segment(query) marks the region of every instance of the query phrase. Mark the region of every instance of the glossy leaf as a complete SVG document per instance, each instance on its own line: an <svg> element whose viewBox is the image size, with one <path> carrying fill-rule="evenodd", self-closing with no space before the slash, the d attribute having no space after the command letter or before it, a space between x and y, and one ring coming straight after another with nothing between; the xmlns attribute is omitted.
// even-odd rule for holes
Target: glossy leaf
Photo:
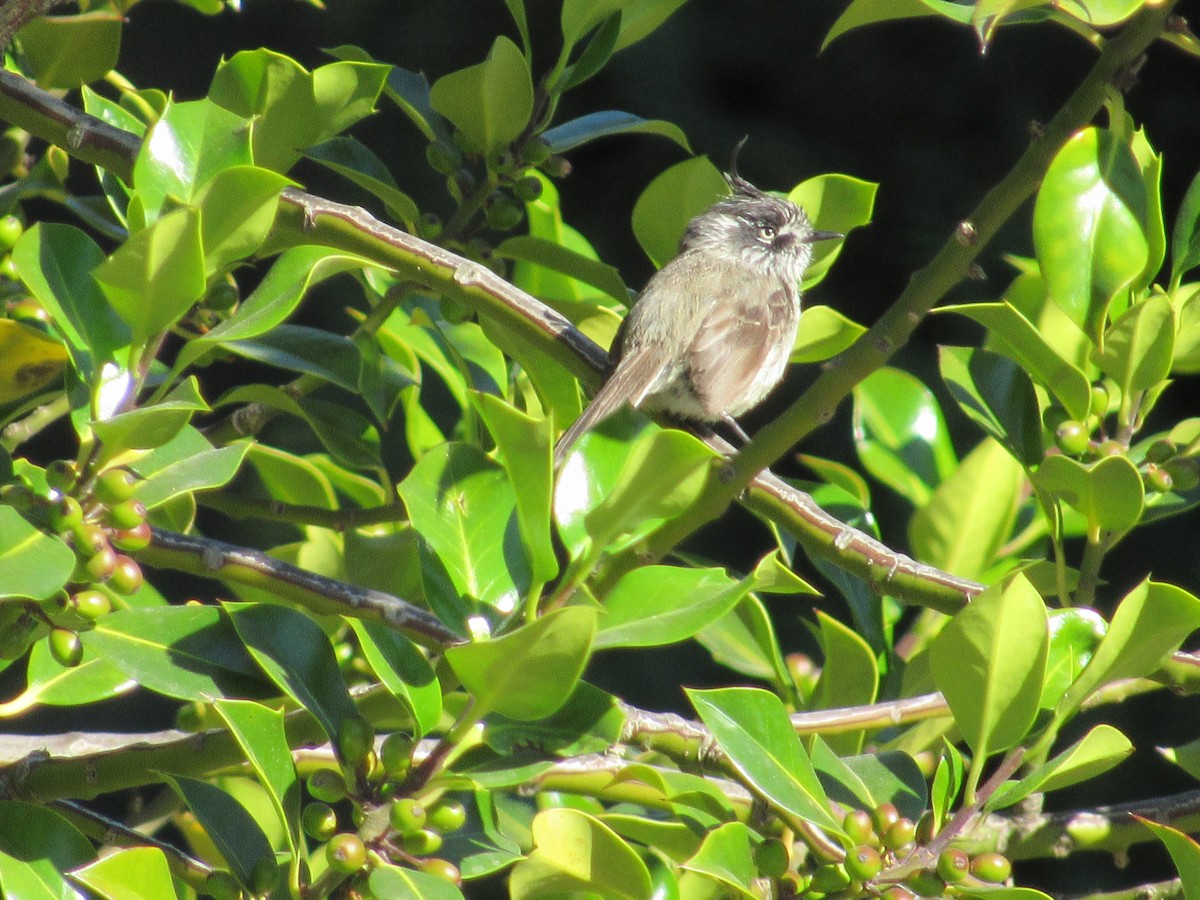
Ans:
<svg viewBox="0 0 1200 900"><path fill-rule="evenodd" d="M52 318L56 328L64 337L76 368L84 378L90 378L95 366L114 358L118 349L129 344L130 329L116 314L90 273L104 262L104 254L89 236L72 226L55 223L37 223L22 234L12 250L12 258L22 279L33 295Z"/></svg>
<svg viewBox="0 0 1200 900"><path fill-rule="evenodd" d="M351 618L347 620L354 631L367 664L387 689L412 715L418 737L433 731L437 725L442 711L442 698L441 687L429 662L411 641L389 628L377 623Z"/></svg>
<svg viewBox="0 0 1200 900"><path fill-rule="evenodd" d="M530 585L530 571L517 524L517 504L515 488L504 469L474 445L450 443L437 446L417 462L398 489L414 527L438 555L459 593L505 612L511 612Z"/></svg>
<svg viewBox="0 0 1200 900"><path fill-rule="evenodd" d="M368 880L371 895L377 897L403 897L407 900L462 900L463 893L451 883L437 876L409 868L387 865L372 867Z"/></svg>
<svg viewBox="0 0 1200 900"><path fill-rule="evenodd" d="M36 528L10 506L0 504L0 597L24 597L39 600L50 596L63 587L71 577L75 566L75 555L63 541Z"/></svg>
<svg viewBox="0 0 1200 900"><path fill-rule="evenodd" d="M853 424L855 445L860 460L867 471L919 507L924 506L936 488L954 469L957 463L943 415L932 393L913 376L896 369L885 367L874 372L854 388Z"/></svg>
<svg viewBox="0 0 1200 900"><path fill-rule="evenodd" d="M1010 302L970 304L939 307L939 312L956 312L977 321L988 329L990 347L1017 363L1035 382L1046 388L1074 419L1084 421L1089 413L1091 385L1085 373L1062 356L1040 331Z"/></svg>
<svg viewBox="0 0 1200 900"><path fill-rule="evenodd" d="M523 132L533 110L534 93L529 64L517 46L504 35L496 38L485 62L443 76L435 82L430 93L431 105L463 133L474 149L490 153L508 144Z"/></svg>
<svg viewBox="0 0 1200 900"><path fill-rule="evenodd" d="M178 896L173 883L170 866L163 851L159 847L142 846L116 849L92 863L71 871L71 879L106 900L120 898L124 900L175 900Z"/></svg>
<svg viewBox="0 0 1200 900"><path fill-rule="evenodd" d="M138 498L151 510L177 497L197 491L215 488L227 484L237 473L250 445L242 441L216 449L196 430L190 425L183 427L177 435L141 458L133 468L144 479L138 486Z"/></svg>
<svg viewBox="0 0 1200 900"><path fill-rule="evenodd" d="M96 623L96 627L81 634L84 646L147 689L182 700L203 701L222 696L245 696L257 671L228 622L216 608L203 606L175 607L127 610L111 613Z"/></svg>
<svg viewBox="0 0 1200 900"><path fill-rule="evenodd" d="M656 266L660 267L676 255L687 224L694 217L728 194L729 190L721 173L706 157L695 157L675 165L660 173L641 194L635 204L632 215L633 230L642 249Z"/></svg>
<svg viewBox="0 0 1200 900"><path fill-rule="evenodd" d="M1031 728L1038 708L1045 673L1049 640L1046 610L1043 601L1024 577L1018 574L1006 588L990 587L950 620L930 645L930 667L935 683L945 696L964 739L979 756L1004 751L1019 742Z"/></svg>
<svg viewBox="0 0 1200 900"><path fill-rule="evenodd" d="M497 256L534 265L566 276L573 281L585 283L601 291L622 304L628 301L629 293L615 268L571 248L549 240L530 235L507 238L495 250Z"/></svg>
<svg viewBox="0 0 1200 900"><path fill-rule="evenodd" d="M1052 299L1095 339L1099 341L1110 303L1140 275L1148 260L1149 249L1144 227L1147 210L1145 188L1137 162L1128 146L1120 144L1112 132L1089 127L1075 134L1055 157L1043 180L1034 209L1034 241L1041 270Z"/></svg>
<svg viewBox="0 0 1200 900"><path fill-rule="evenodd" d="M204 249L206 277L211 278L230 269L235 263L249 257L259 249L273 224L281 190L291 182L268 169L246 166L235 166L221 170L199 190L196 198L202 214L201 234Z"/></svg>
<svg viewBox="0 0 1200 900"><path fill-rule="evenodd" d="M729 757L730 761L747 783L773 805L788 813L835 832L841 831L829 811L827 799L810 761L793 730L786 711L777 697L765 691L752 688L729 688L705 691L687 690L688 696L718 745Z"/></svg>
<svg viewBox="0 0 1200 900"><path fill-rule="evenodd" d="M702 630L695 636L697 641L707 649L717 663L747 676L774 682L778 686L790 685L790 680L771 618L762 602L752 593L743 598L732 610Z"/></svg>
<svg viewBox="0 0 1200 900"><path fill-rule="evenodd" d="M1029 467L1040 462L1043 456L1042 425L1037 397L1032 383L1022 368L1010 359L983 349L955 347L939 347L939 364L942 377L955 400L964 413L1008 450L1020 462Z"/></svg>
<svg viewBox="0 0 1200 900"><path fill-rule="evenodd" d="M39 16L23 26L17 35L23 66L28 66L29 73L43 90L72 90L101 78L116 67L121 43L123 18L114 10L101 8L75 15L57 16Z"/></svg>
<svg viewBox="0 0 1200 900"><path fill-rule="evenodd" d="M1064 12L1090 25L1097 27L1104 27L1117 24L1129 18L1148 2L1145 0L1066 0L1059 5Z"/></svg>
<svg viewBox="0 0 1200 900"><path fill-rule="evenodd" d="M60 814L42 805L23 801L0 799L0 880L6 897L54 898L75 896L63 873L94 860L96 855L90 841Z"/></svg>
<svg viewBox="0 0 1200 900"><path fill-rule="evenodd" d="M201 395L198 381L193 377L181 383L160 402L135 408L104 421L93 422L92 428L98 438L104 443L109 454L128 449L146 450L161 446L174 439L195 414L210 411Z"/></svg>
<svg viewBox="0 0 1200 900"><path fill-rule="evenodd" d="M533 580L545 584L557 575L559 567L552 540L551 523L553 481L551 465L552 451L552 438L547 421L526 415L494 395L477 392L473 396L474 404L496 442L496 452L512 485L520 485L522 489L514 491L516 515Z"/></svg>
<svg viewBox="0 0 1200 900"><path fill-rule="evenodd" d="M544 810L535 817L532 824L533 850L515 866L509 881L510 896L515 900L521 900L581 891L592 891L614 900L637 900L650 896L650 877L645 865L634 850L601 821L581 811L564 807Z"/></svg>
<svg viewBox="0 0 1200 900"><path fill-rule="evenodd" d="M756 872L752 855L751 830L742 822L728 822L708 832L694 855L683 864L682 869L700 874L720 885L726 897L741 897L750 900L758 895L753 891Z"/></svg>
<svg viewBox="0 0 1200 900"><path fill-rule="evenodd" d="M565 756L604 751L620 741L622 732L627 724L627 715L615 697L581 680L564 705L548 717L534 721L516 721L495 713L489 720L484 739L488 746L501 755L512 754L531 746L536 746L541 754Z"/></svg>
<svg viewBox="0 0 1200 900"><path fill-rule="evenodd" d="M1045 793L1085 781L1100 775L1127 759L1134 751L1134 746L1125 735L1111 725L1101 724L1094 727L1080 740L1018 781L1005 784L989 799L986 809L997 810L1014 805L1032 793Z"/></svg>
<svg viewBox="0 0 1200 900"><path fill-rule="evenodd" d="M390 172L376 154L356 139L348 136L339 136L303 150L305 157L341 175L383 202L388 214L411 228L419 217L419 211L415 202L399 188Z"/></svg>
<svg viewBox="0 0 1200 900"><path fill-rule="evenodd" d="M815 229L848 235L853 229L867 224L871 221L878 184L840 174L825 174L808 179L795 187L788 195L788 199L800 206L806 212ZM813 244L813 258L804 275L801 287L806 290L822 281L840 254L845 239L824 240Z"/></svg>
<svg viewBox="0 0 1200 900"><path fill-rule="evenodd" d="M970 23L973 7L946 0L853 0L834 23L823 42L822 51L837 38L854 29L881 22L933 16L941 16L962 24Z"/></svg>
<svg viewBox="0 0 1200 900"><path fill-rule="evenodd" d="M879 676L874 652L863 638L843 624L825 613L817 611L819 638L824 657L821 675L813 701L813 708L828 709L864 705L875 702L879 685ZM864 733L851 731L844 734L829 735L827 741L834 750L842 754L852 754L861 751Z"/></svg>
<svg viewBox="0 0 1200 900"><path fill-rule="evenodd" d="M866 331L865 327L855 322L828 306L804 306L790 360L794 363L812 363L826 360L848 349Z"/></svg>
<svg viewBox="0 0 1200 900"><path fill-rule="evenodd" d="M170 104L165 113L152 124L141 146L134 164L133 184L147 225L153 222L173 204L192 204L200 190L208 185L222 172L233 167L252 166L251 122L206 99L187 102Z"/></svg>
<svg viewBox="0 0 1200 900"><path fill-rule="evenodd" d="M1179 587L1145 580L1123 598L1090 662L1057 705L1056 714L1061 721L1073 714L1093 691L1103 684L1121 679L1141 677L1155 671L1189 634L1200 627L1200 598Z"/></svg>
<svg viewBox="0 0 1200 900"><path fill-rule="evenodd" d="M591 35L586 46L573 62L562 69L561 77L554 82L552 89L555 93L564 93L589 79L599 72L612 56L621 28L622 13L618 10L604 19ZM564 47L561 59L565 59L571 48ZM529 47L527 39L524 43L527 55L529 55ZM523 32L523 39L528 36Z"/></svg>
<svg viewBox="0 0 1200 900"><path fill-rule="evenodd" d="M672 141L686 151L691 152L686 136L676 124L662 120L648 120L627 112L609 110L590 113L547 130L541 135L554 153L563 153L599 138L624 134L646 134L662 136Z"/></svg>
<svg viewBox="0 0 1200 900"><path fill-rule="evenodd" d="M182 798L230 867L231 873L246 890L253 891L255 871L267 861L274 864L274 853L266 836L249 812L231 794L208 782L180 775L163 775L165 779Z"/></svg>
<svg viewBox="0 0 1200 900"><path fill-rule="evenodd" d="M1089 529L1095 532L1102 530L1121 532L1133 527L1140 519L1143 507L1144 489L1141 477L1133 463L1125 456L1111 456L1091 464L1084 464L1064 456L1051 456L1044 461L1033 475L1034 484L1040 489L1078 511L1086 519Z"/></svg>
<svg viewBox="0 0 1200 900"><path fill-rule="evenodd" d="M493 639L449 648L445 655L446 660L475 701L475 714L481 716L492 710L520 722L541 719L554 713L571 696L588 661L597 623L596 611L582 607L566 607L552 612L518 629Z"/></svg>
<svg viewBox="0 0 1200 900"><path fill-rule="evenodd" d="M180 319L205 292L205 273L199 213L192 209L181 209L163 216L149 227L135 234L92 273L116 311L131 329L134 343L141 344L164 331Z"/></svg>
<svg viewBox="0 0 1200 900"><path fill-rule="evenodd" d="M1123 396L1155 387L1166 378L1172 367L1175 326L1174 310L1169 298L1163 294L1154 294L1145 300L1134 305L1121 315L1105 334L1103 347L1094 356L1095 362L1103 372L1116 382Z"/></svg>
<svg viewBox="0 0 1200 900"><path fill-rule="evenodd" d="M331 740L338 740L341 723L357 715L341 674L328 637L313 619L296 610L276 605L224 602L223 607L247 650L261 669L282 692L313 714Z"/></svg>
<svg viewBox="0 0 1200 900"><path fill-rule="evenodd" d="M749 584L732 580L722 570L663 566L644 566L626 573L604 598L604 612L595 644L596 648L657 646L685 640L730 611L750 589Z"/></svg>
<svg viewBox="0 0 1200 900"><path fill-rule="evenodd" d="M40 705L53 706L83 706L126 693L136 687L136 683L121 671L86 648L81 662L75 667L65 668L52 657L46 642L39 641L31 648L26 673L26 688L20 695L7 703L0 705L0 717L6 717Z"/></svg>
<svg viewBox="0 0 1200 900"><path fill-rule="evenodd" d="M886 751L841 757L832 749L827 739L815 734L812 739L811 761L831 799L848 806L871 810L887 802L895 805L902 816L917 820L926 807L926 793L925 780L920 768L910 755L897 751Z"/></svg>
<svg viewBox="0 0 1200 900"><path fill-rule="evenodd" d="M1171 247L1171 274L1172 284L1177 284L1184 274L1200 264L1200 172L1197 172L1189 186L1181 204L1172 232Z"/></svg>
<svg viewBox="0 0 1200 900"><path fill-rule="evenodd" d="M1099 643L1107 630L1107 622L1094 610L1086 608L1052 610L1049 615L1050 633L1051 637L1046 679L1040 704L1042 708L1053 709L1090 662Z"/></svg>
<svg viewBox="0 0 1200 900"><path fill-rule="evenodd" d="M1195 900L1200 882L1200 846L1187 834L1169 826L1153 822L1135 814L1134 817L1153 833L1165 846L1181 878L1184 896L1188 900Z"/></svg>

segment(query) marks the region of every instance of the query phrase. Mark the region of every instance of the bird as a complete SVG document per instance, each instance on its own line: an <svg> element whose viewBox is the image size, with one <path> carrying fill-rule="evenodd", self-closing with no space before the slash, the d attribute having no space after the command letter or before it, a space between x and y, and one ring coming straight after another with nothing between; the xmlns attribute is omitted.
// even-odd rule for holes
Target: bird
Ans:
<svg viewBox="0 0 1200 900"><path fill-rule="evenodd" d="M782 378L792 350L801 313L800 283L812 259L814 242L843 237L841 233L815 230L805 210L788 199L762 191L736 173L738 145L725 180L731 193L689 221L677 254L652 276L617 332L609 358L609 376L586 408L561 437L554 450L554 469L560 469L578 438L625 404L679 420L707 425L725 422L742 440L749 440L735 419L760 404Z"/></svg>

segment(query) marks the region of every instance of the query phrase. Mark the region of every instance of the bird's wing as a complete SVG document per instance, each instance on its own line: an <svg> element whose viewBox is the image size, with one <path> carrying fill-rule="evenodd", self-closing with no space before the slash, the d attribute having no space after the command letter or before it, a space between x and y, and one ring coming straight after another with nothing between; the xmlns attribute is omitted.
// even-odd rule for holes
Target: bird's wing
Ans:
<svg viewBox="0 0 1200 900"><path fill-rule="evenodd" d="M713 305L697 332L687 357L689 363L687 375L698 400L713 421L725 413L744 405L745 398L754 394L753 386L779 337L779 329L783 328L795 302L785 286L780 285L765 296L757 294L746 282L755 280L726 278L722 298Z"/></svg>
<svg viewBox="0 0 1200 900"><path fill-rule="evenodd" d="M613 413L626 401L637 408L654 388L663 371L664 361L663 354L652 347L644 346L622 356L615 370L582 413L558 441L554 453L554 466L556 470L560 467L570 449L583 433Z"/></svg>

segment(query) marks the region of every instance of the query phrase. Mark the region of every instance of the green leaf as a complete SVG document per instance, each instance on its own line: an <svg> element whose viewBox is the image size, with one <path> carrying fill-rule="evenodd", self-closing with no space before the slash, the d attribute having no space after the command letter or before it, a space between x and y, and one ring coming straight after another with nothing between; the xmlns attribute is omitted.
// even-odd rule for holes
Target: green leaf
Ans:
<svg viewBox="0 0 1200 900"><path fill-rule="evenodd" d="M603 752L621 739L621 734L627 723L627 714L615 697L581 680L564 705L549 717L534 721L516 721L497 714L490 717L484 738L487 746L502 756L516 753L525 748L535 747L541 755L566 756Z"/></svg>
<svg viewBox="0 0 1200 900"><path fill-rule="evenodd" d="M252 688L248 682L257 675L257 669L219 609L202 605L123 610L104 616L93 629L80 633L84 646L147 689L185 701L207 701L220 696L245 696Z"/></svg>
<svg viewBox="0 0 1200 900"><path fill-rule="evenodd" d="M221 171L198 191L196 199L202 214L201 232L205 258L205 274L209 279L232 268L234 264L251 256L260 248L274 222L280 191L290 183L288 179L267 169L248 166L234 166Z"/></svg>
<svg viewBox="0 0 1200 900"><path fill-rule="evenodd" d="M186 425L174 438L139 459L132 467L145 480L138 486L138 498L151 510L177 497L225 485L236 475L251 445L247 442L239 442L215 449L193 426Z"/></svg>
<svg viewBox="0 0 1200 900"><path fill-rule="evenodd" d="M732 894L724 895L742 897L752 900L759 895L753 890L757 871L753 861L750 829L742 822L728 822L708 832L696 853L682 865L683 869L700 874L716 882Z"/></svg>
<svg viewBox="0 0 1200 900"><path fill-rule="evenodd" d="M564 93L589 79L600 71L612 56L621 30L621 14L619 11L608 16L593 33L585 48L578 56L575 62L562 69L561 77L552 83L551 89L553 93ZM563 53L564 60L571 48L565 47Z"/></svg>
<svg viewBox="0 0 1200 900"><path fill-rule="evenodd" d="M424 74L408 70L398 66L392 66L387 77L385 93L410 119L417 127L425 138L431 142L440 138L449 142L450 137L447 132L446 123L430 102L430 86Z"/></svg>
<svg viewBox="0 0 1200 900"><path fill-rule="evenodd" d="M1101 530L1123 532L1137 524L1143 512L1144 486L1136 467L1128 458L1119 455L1105 458L1093 464L1084 464L1064 456L1051 456L1044 461L1033 475L1033 483L1040 489L1078 511L1086 519L1089 530L1094 534Z"/></svg>
<svg viewBox="0 0 1200 900"><path fill-rule="evenodd" d="M223 607L247 650L261 669L282 692L313 714L331 740L337 741L342 722L357 716L328 637L313 619L299 611L277 605L224 602Z"/></svg>
<svg viewBox="0 0 1200 900"><path fill-rule="evenodd" d="M147 224L154 222L174 204L190 205L196 199L200 190L210 184L219 173L233 167L252 166L251 125L247 119L232 113L207 99L171 104L151 126L140 148L134 164L133 185Z"/></svg>
<svg viewBox="0 0 1200 900"><path fill-rule="evenodd" d="M1200 846L1188 835L1174 828L1153 822L1143 817L1133 815L1139 821L1157 837L1167 849L1180 876L1185 900L1196 900L1200 895Z"/></svg>
<svg viewBox="0 0 1200 900"><path fill-rule="evenodd" d="M118 350L131 342L129 329L112 308L91 273L104 262L104 253L87 234L69 225L54 223L37 223L22 234L13 248L12 258L23 281L54 322L56 328L64 337L76 368L85 380L90 380L99 365L115 358Z"/></svg>
<svg viewBox="0 0 1200 900"><path fill-rule="evenodd" d="M625 574L604 598L604 613L595 644L596 648L657 646L686 640L731 610L751 588L750 584L730 579L722 569L712 568L703 569L667 566L643 566Z"/></svg>
<svg viewBox="0 0 1200 900"><path fill-rule="evenodd" d="M1050 646L1046 678L1040 705L1043 709L1053 709L1091 660L1098 645L1107 630L1107 622L1094 610L1087 608L1056 609L1050 612Z"/></svg>
<svg viewBox="0 0 1200 900"><path fill-rule="evenodd" d="M1090 662L1058 704L1055 714L1059 721L1064 721L1076 712L1090 694L1103 684L1122 679L1142 677L1156 670L1187 636L1200 627L1200 598L1176 586L1152 582L1146 579L1123 598Z"/></svg>
<svg viewBox="0 0 1200 900"><path fill-rule="evenodd" d="M833 25L822 42L822 52L838 37L854 29L881 22L935 16L940 16L965 25L971 21L973 7L948 0L853 0Z"/></svg>
<svg viewBox="0 0 1200 900"><path fill-rule="evenodd" d="M831 799L844 805L871 810L885 803L894 803L902 816L916 820L925 809L926 799L925 780L920 768L912 757L900 751L885 751L841 758L821 735L813 735L811 756L814 767Z"/></svg>
<svg viewBox="0 0 1200 900"><path fill-rule="evenodd" d="M1010 302L941 306L937 312L955 312L973 319L988 329L989 347L1014 361L1037 383L1046 388L1074 419L1084 421L1089 413L1091 384L1084 372L1061 355L1052 343L1017 309Z"/></svg>
<svg viewBox="0 0 1200 900"><path fill-rule="evenodd" d="M347 621L354 631L365 659L371 670L392 695L411 713L418 738L436 729L442 710L441 686L429 662L412 642L393 630L378 623L369 622L349 617Z"/></svg>
<svg viewBox="0 0 1200 900"><path fill-rule="evenodd" d="M552 538L551 521L553 485L552 458L552 438L548 420L529 417L495 395L475 391L471 397L496 444L496 452L512 485L520 485L522 489L514 491L516 513L522 540L529 562L532 580L545 584L558 574L559 567Z"/></svg>
<svg viewBox="0 0 1200 900"><path fill-rule="evenodd" d="M431 105L460 130L474 149L489 153L504 147L521 135L528 123L533 110L534 93L529 64L517 46L505 36L498 36L485 61L444 76L435 82L430 93Z"/></svg>
<svg viewBox="0 0 1200 900"><path fill-rule="evenodd" d="M163 851L157 847L144 846L116 849L92 863L71 871L71 878L105 900L176 900L178 895L173 882L169 863Z"/></svg>
<svg viewBox="0 0 1200 900"><path fill-rule="evenodd" d="M1172 365L1175 329L1174 309L1169 298L1163 294L1154 294L1145 300L1134 305L1121 315L1105 334L1103 347L1094 354L1094 360L1101 370L1116 382L1123 396L1155 387L1167 377Z"/></svg>
<svg viewBox="0 0 1200 900"><path fill-rule="evenodd" d="M389 215L411 229L420 215L417 205L410 197L399 189L392 175L376 154L356 139L348 136L338 136L304 150L304 156L341 175L382 201Z"/></svg>
<svg viewBox="0 0 1200 900"><path fill-rule="evenodd" d="M811 363L824 361L844 351L856 342L867 329L828 306L804 307L790 359L794 363Z"/></svg>
<svg viewBox="0 0 1200 900"><path fill-rule="evenodd" d="M105 447L106 454L110 456L128 449L144 450L159 447L171 441L189 422L195 413L210 411L201 394L198 381L193 376L180 384L160 402L132 409L107 420L93 422L92 429Z"/></svg>
<svg viewBox="0 0 1200 900"><path fill-rule="evenodd" d="M452 884L441 877L408 868L386 865L372 868L367 882L372 896L382 898L391 897L409 900L463 900L463 893Z"/></svg>
<svg viewBox="0 0 1200 900"><path fill-rule="evenodd" d="M955 470L957 462L943 415L932 393L915 377L896 369L885 367L874 372L854 388L853 427L857 455L867 471L908 499L916 507L924 506L938 485Z"/></svg>
<svg viewBox="0 0 1200 900"><path fill-rule="evenodd" d="M1038 707L1045 672L1049 640L1046 610L1042 599L1022 575L1018 575L1004 588L990 587L950 620L930 645L929 664L935 683L947 700L962 736L978 755L983 756L1009 749L1025 737L1033 723Z"/></svg>
<svg viewBox="0 0 1200 900"><path fill-rule="evenodd" d="M481 717L491 710L518 721L531 721L547 717L559 709L572 694L588 661L596 628L597 613L593 610L581 607L566 607L552 612L516 630L490 640L447 648L445 659L475 701L474 714Z"/></svg>
<svg viewBox="0 0 1200 900"><path fill-rule="evenodd" d="M164 774L163 779L172 786L191 810L230 868L231 873L247 891L254 892L255 870L267 864L274 865L275 856L267 837L251 815L233 796L211 783L180 775L173 776Z"/></svg>
<svg viewBox="0 0 1200 900"><path fill-rule="evenodd" d="M1135 748L1126 736L1110 725L1102 724L1093 728L1081 739L1061 753L1035 769L1019 781L1005 783L990 799L984 809L991 811L1013 806L1032 793L1045 793L1085 781L1104 773L1131 756Z"/></svg>
<svg viewBox="0 0 1200 900"><path fill-rule="evenodd" d="M22 27L16 36L21 52L22 62L42 90L72 90L103 77L117 65L124 21L123 16L111 10L97 10L76 15L62 16L40 16Z"/></svg>
<svg viewBox="0 0 1200 900"><path fill-rule="evenodd" d="M0 504L0 597L23 597L39 600L49 597L64 586L71 577L75 566L75 555L63 541L36 528L10 506Z"/></svg>
<svg viewBox="0 0 1200 900"><path fill-rule="evenodd" d="M522 41L522 46L527 54L532 54L530 36L524 0L504 0L506 6L514 21Z"/></svg>
<svg viewBox="0 0 1200 900"><path fill-rule="evenodd" d="M850 231L871 221L878 184L840 174L824 174L806 180L795 187L788 195L788 199L800 206L808 215L815 228L847 235ZM840 254L845 239L819 241L813 245L813 258L804 275L802 287L805 291L822 281Z"/></svg>
<svg viewBox="0 0 1200 900"><path fill-rule="evenodd" d="M177 322L204 293L206 284L199 211L192 209L181 209L163 216L149 227L135 234L92 273L117 313L131 327L134 344L142 345Z"/></svg>
<svg viewBox="0 0 1200 900"><path fill-rule="evenodd" d="M875 702L879 685L879 679L875 655L865 640L845 625L821 611L817 611L819 638L824 657L822 672L813 701L813 708L828 709L864 705ZM865 735L860 731L852 731L844 734L828 736L828 743L839 754L851 754L860 752Z"/></svg>
<svg viewBox="0 0 1200 900"><path fill-rule="evenodd" d="M779 809L837 833L841 830L829 811L827 799L810 761L793 730L787 713L779 699L773 694L755 688L730 688L706 691L686 689L687 695L714 739L749 786Z"/></svg>
<svg viewBox="0 0 1200 900"><path fill-rule="evenodd" d="M747 676L772 681L780 688L791 684L791 677L788 673L770 615L761 601L753 594L748 594L729 612L705 628L694 637L708 650L715 662Z"/></svg>
<svg viewBox="0 0 1200 900"><path fill-rule="evenodd" d="M414 528L427 541L445 567L459 593L505 612L511 612L529 587L531 575L517 523L517 503L515 487L504 469L474 445L449 443L434 448L418 461L398 488Z"/></svg>
<svg viewBox="0 0 1200 900"><path fill-rule="evenodd" d="M1020 462L1027 466L1035 465L1043 459L1042 426L1037 397L1030 379L1019 365L1006 357L983 349L939 346L939 365L942 377L953 397L965 414L1002 445Z"/></svg>
<svg viewBox="0 0 1200 900"><path fill-rule="evenodd" d="M1134 282L1148 262L1149 248L1144 228L1147 212L1146 192L1140 169L1129 147L1118 142L1111 132L1088 127L1071 138L1052 161L1039 190L1034 211L1034 241L1041 270L1052 300L1068 313L1072 320L1099 342L1110 303Z"/></svg>
<svg viewBox="0 0 1200 900"><path fill-rule="evenodd" d="M281 54L262 49L239 52L218 67L209 92L212 101L243 117L255 120L253 143L255 165L285 173L300 157L302 149L328 139L370 114L391 67L382 64L349 61L329 64L310 73L293 60Z"/></svg>
<svg viewBox="0 0 1200 900"><path fill-rule="evenodd" d="M530 235L507 238L494 250L497 256L531 264L566 276L570 279L594 287L620 303L628 303L629 293L616 269L585 254L547 239Z"/></svg>
<svg viewBox="0 0 1200 900"><path fill-rule="evenodd" d="M18 697L1 706L4 717L39 705L56 706L82 706L111 698L132 690L137 685L121 671L85 648L83 659L77 666L65 668L53 658L45 641L39 641L32 646L26 671L26 688Z"/></svg>
<svg viewBox="0 0 1200 900"><path fill-rule="evenodd" d="M649 134L665 137L690 153L691 149L684 132L676 124L663 120L648 120L628 112L607 110L590 113L544 131L542 137L550 146L552 152L561 154L599 138L624 134Z"/></svg>
<svg viewBox="0 0 1200 900"><path fill-rule="evenodd" d="M659 528L665 521L687 509L702 490L715 452L685 432L653 430L634 441L632 445L616 444L617 456L606 458L596 455L604 449L604 426L614 422L615 417L583 437L562 468L555 494L555 513L564 542L571 548L582 547L585 533L593 549L602 548L615 553Z"/></svg>
<svg viewBox="0 0 1200 900"><path fill-rule="evenodd" d="M1181 204L1172 232L1171 251L1171 275L1172 285L1177 285L1184 274L1200 264L1200 203L1200 172L1197 172L1189 186Z"/></svg>
<svg viewBox="0 0 1200 900"><path fill-rule="evenodd" d="M607 826L594 817L575 809L561 807L541 811L532 821L533 850L515 866L509 880L509 892L513 900L526 900L581 891L591 891L613 900L641 900L651 895L650 876L645 864L634 850Z"/></svg>
<svg viewBox="0 0 1200 900"><path fill-rule="evenodd" d="M13 319L0 320L0 405L6 406L16 401L50 387L57 381L61 385L63 373L67 366L68 352L61 342L38 328Z"/></svg>
<svg viewBox="0 0 1200 900"><path fill-rule="evenodd" d="M688 822L665 820L620 813L605 813L597 818L624 838L654 848L676 862L682 862L695 854L702 840Z"/></svg>
<svg viewBox="0 0 1200 900"><path fill-rule="evenodd" d="M77 894L66 881L63 873L94 860L96 855L90 842L78 829L59 814L39 804L13 800L0 800L0 880L7 898L70 898Z"/></svg>
<svg viewBox="0 0 1200 900"><path fill-rule="evenodd" d="M1142 7L1147 4L1147 0L1062 0L1057 6L1070 15L1092 26L1101 28L1117 24L1129 18Z"/></svg>
<svg viewBox="0 0 1200 900"><path fill-rule="evenodd" d="M728 186L720 172L706 157L695 157L674 165L658 175L641 194L635 204L632 216L633 229L640 246L655 265L660 267L677 254L682 237L689 221L729 193Z"/></svg>
<svg viewBox="0 0 1200 900"><path fill-rule="evenodd" d="M259 783L265 790L288 842L288 847L294 855L300 843L300 787L285 730L283 712L249 700L217 698L214 702L214 708L236 740Z"/></svg>

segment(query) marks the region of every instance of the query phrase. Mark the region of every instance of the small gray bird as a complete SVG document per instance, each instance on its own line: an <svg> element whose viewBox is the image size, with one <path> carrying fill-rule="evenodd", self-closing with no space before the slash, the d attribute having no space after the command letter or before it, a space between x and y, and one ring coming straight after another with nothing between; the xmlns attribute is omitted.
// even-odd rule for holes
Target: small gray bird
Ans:
<svg viewBox="0 0 1200 900"><path fill-rule="evenodd" d="M723 421L745 438L734 418L758 405L781 380L794 343L801 310L800 282L812 258L812 242L843 236L814 230L805 212L791 201L763 192L738 175L734 164L725 177L733 193L691 220L682 239L679 253L652 277L620 327L610 352L611 374L587 408L558 441L554 456L555 469L559 468L578 437L628 402L637 408L661 412L680 420L710 424Z"/></svg>

